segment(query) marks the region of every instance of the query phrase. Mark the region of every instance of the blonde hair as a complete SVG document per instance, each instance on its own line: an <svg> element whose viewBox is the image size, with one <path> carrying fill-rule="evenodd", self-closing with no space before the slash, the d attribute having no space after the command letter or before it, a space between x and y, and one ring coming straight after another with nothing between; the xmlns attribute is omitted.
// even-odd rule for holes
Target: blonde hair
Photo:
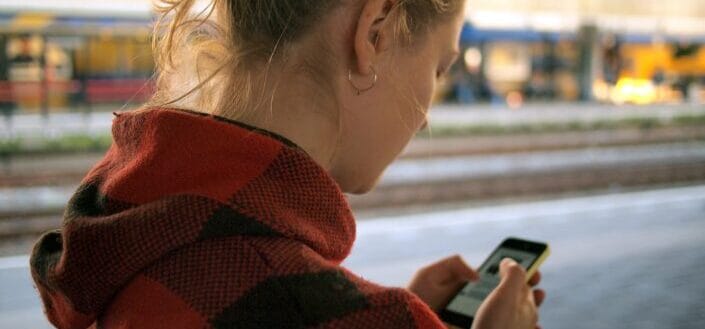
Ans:
<svg viewBox="0 0 705 329"><path fill-rule="evenodd" d="M278 60L295 41L307 33L329 12L346 1L357 0L213 0L199 12L195 10L197 0L158 0L155 6L160 18L155 25L153 43L156 65L156 93L146 106L163 106L187 103L203 112L235 118L245 115L266 101L264 86L267 82L267 71L273 61ZM435 24L456 13L463 0L398 0L390 11L395 14L394 31L401 44L410 45L418 38L423 37ZM325 46L322 52L310 56L315 65L308 65L305 71L325 89L329 62L325 58Z"/></svg>

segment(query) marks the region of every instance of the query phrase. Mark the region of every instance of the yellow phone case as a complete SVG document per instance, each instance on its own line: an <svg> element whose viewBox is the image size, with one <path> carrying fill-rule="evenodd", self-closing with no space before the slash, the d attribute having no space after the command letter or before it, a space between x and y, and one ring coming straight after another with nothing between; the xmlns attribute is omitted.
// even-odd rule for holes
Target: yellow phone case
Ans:
<svg viewBox="0 0 705 329"><path fill-rule="evenodd" d="M548 257L550 254L550 248L547 244L545 250L534 263L531 267L526 270L527 276L526 281L527 279L527 282L532 278L542 264Z"/></svg>

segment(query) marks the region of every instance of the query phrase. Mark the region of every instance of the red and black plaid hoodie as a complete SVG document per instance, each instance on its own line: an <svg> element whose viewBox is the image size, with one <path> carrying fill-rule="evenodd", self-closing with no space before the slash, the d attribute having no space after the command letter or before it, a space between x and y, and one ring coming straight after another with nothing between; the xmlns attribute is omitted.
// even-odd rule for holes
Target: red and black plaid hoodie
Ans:
<svg viewBox="0 0 705 329"><path fill-rule="evenodd" d="M284 138L234 121L183 110L155 108L148 111L117 114L112 129L114 142L103 159L89 172L68 204L61 229L44 235L35 246L31 259L32 273L50 323L62 328L445 328L433 312L414 295L403 289L382 287L366 281L339 265L349 253L355 237L355 222L347 201L335 181L302 150Z"/></svg>

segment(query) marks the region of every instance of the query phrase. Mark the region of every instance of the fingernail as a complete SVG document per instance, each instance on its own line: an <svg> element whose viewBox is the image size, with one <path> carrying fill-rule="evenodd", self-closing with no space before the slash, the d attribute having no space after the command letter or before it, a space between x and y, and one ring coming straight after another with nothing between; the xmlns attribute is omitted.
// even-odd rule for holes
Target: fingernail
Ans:
<svg viewBox="0 0 705 329"><path fill-rule="evenodd" d="M515 261L511 258L504 258L502 261L502 263L507 263L507 265L513 265L517 264L516 261Z"/></svg>

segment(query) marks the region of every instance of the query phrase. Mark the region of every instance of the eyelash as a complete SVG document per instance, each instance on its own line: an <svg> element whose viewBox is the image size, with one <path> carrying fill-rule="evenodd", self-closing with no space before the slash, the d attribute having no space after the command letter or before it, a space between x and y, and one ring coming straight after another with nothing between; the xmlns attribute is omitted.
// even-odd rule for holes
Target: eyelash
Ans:
<svg viewBox="0 0 705 329"><path fill-rule="evenodd" d="M436 72L436 78L440 80L446 77L448 73L448 72L447 68L442 68Z"/></svg>
<svg viewBox="0 0 705 329"><path fill-rule="evenodd" d="M457 58L458 57L454 57L452 61L446 66L441 67L436 73L436 79L439 80L443 80L449 76L451 66L456 62Z"/></svg>

